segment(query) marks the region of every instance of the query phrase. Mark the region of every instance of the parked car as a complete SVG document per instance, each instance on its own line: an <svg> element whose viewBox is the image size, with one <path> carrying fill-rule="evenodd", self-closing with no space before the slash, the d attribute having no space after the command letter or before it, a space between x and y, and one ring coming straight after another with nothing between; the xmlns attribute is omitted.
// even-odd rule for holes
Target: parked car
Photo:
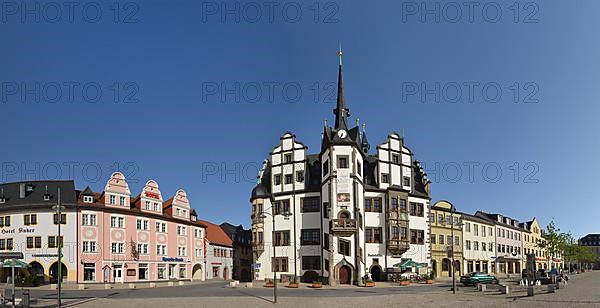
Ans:
<svg viewBox="0 0 600 308"><path fill-rule="evenodd" d="M460 277L460 282L464 284L466 286L471 285L475 286L479 284L497 284L498 282L497 278L495 276L485 273L477 272L473 272Z"/></svg>

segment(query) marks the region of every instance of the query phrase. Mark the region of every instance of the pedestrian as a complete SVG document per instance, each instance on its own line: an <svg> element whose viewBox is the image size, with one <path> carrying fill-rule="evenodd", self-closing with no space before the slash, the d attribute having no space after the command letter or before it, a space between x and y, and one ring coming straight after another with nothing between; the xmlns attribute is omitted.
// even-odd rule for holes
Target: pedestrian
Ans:
<svg viewBox="0 0 600 308"><path fill-rule="evenodd" d="M552 283L556 284L556 280L558 273L558 272L556 268L556 267L553 266L551 269L550 274L551 279Z"/></svg>

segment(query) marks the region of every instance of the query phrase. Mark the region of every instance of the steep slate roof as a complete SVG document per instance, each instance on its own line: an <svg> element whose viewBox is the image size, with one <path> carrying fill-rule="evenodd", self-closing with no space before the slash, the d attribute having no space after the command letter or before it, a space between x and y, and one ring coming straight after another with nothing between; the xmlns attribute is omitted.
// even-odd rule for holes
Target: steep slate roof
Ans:
<svg viewBox="0 0 600 308"><path fill-rule="evenodd" d="M231 239L220 226L204 220L197 220L206 226L206 239L212 244L229 247L233 247L233 243Z"/></svg>
<svg viewBox="0 0 600 308"><path fill-rule="evenodd" d="M503 221L501 222L497 220L497 216L502 216L508 218L512 219L510 220L516 220L511 218L510 217L499 214L492 214L481 211L477 211L474 216L480 217L489 221L496 225L499 225L508 228L515 229L515 230L528 232L530 231L519 226L516 226L504 223Z"/></svg>
<svg viewBox="0 0 600 308"><path fill-rule="evenodd" d="M4 198L5 202L0 205L0 210L11 210L23 208L50 208L58 203L58 189L60 186L61 194L61 205L68 207L75 207L76 203L76 193L73 180L50 180L48 181L26 181L0 184L0 198ZM47 202L43 199L45 194L48 194L50 198ZM26 190L28 186L32 188L31 192Z"/></svg>

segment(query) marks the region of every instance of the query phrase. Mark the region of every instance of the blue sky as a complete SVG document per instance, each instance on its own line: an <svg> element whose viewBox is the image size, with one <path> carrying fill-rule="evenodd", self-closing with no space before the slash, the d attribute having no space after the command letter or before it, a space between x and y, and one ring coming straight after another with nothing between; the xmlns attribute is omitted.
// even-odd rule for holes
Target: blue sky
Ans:
<svg viewBox="0 0 600 308"><path fill-rule="evenodd" d="M22 1L16 1L17 6L2 6L0 26L1 135L3 140L0 181L17 181L26 178L74 178L78 188L102 189L112 169L123 169L135 195L149 178L157 180L165 197L171 197L180 186L188 191L193 206L204 220L249 225L249 198L257 168L286 130L290 130L316 154L324 118L333 121L332 83L336 81L338 41L343 47L345 96L354 121L357 117L366 124L372 148L392 131L404 132L406 142L431 175L433 200L448 199L464 212L480 210L503 213L523 221L536 215L545 225L553 216L561 228L577 235L598 231L593 219L600 211L594 204L599 145L598 96L600 42L595 37L600 22L596 17L600 4L594 1L520 1L518 8L503 2L476 2L471 15L467 6L453 7L446 2L392 1L283 2L271 8L263 2L229 1L133 1L83 2L72 10L42 2L36 13L22 14ZM430 11L439 3L439 13L423 14L423 2Z"/></svg>

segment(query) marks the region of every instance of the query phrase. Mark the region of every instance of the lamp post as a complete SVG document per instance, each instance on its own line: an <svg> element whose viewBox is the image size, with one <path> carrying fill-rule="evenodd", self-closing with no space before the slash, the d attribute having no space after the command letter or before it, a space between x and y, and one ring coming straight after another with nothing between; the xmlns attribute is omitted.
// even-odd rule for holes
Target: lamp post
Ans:
<svg viewBox="0 0 600 308"><path fill-rule="evenodd" d="M61 293L62 271L62 248L63 242L61 238L61 226L62 222L61 215L61 211L65 209L65 207L61 205L61 192L59 186L58 191L58 200L57 205L53 206L52 208L55 212L57 216L58 234L57 242L58 246L58 268L57 291L57 307L60 308L61 306Z"/></svg>
<svg viewBox="0 0 600 308"><path fill-rule="evenodd" d="M273 284L274 282L273 288L274 292L273 296L274 300L273 299L273 304L277 303L277 280L276 276L277 270L273 263L276 259L276 255L275 234L275 217L274 210L273 206L270 208L272 213L270 214L266 212L263 210L262 214L258 217L264 220L268 214L272 217L272 237L271 241L273 248L273 259L271 263L273 270ZM292 215L288 212L284 212L283 215L286 220Z"/></svg>
<svg viewBox="0 0 600 308"><path fill-rule="evenodd" d="M452 214L450 218L451 231L451 235L452 239L450 245L450 249L452 261L451 270L452 268L452 288L453 294L456 294L456 289L457 289L456 285L455 274L455 265L454 248L455 244L454 231L454 219L455 209L452 209L451 214ZM463 224L463 223L459 221L456 225L457 227L461 228Z"/></svg>

